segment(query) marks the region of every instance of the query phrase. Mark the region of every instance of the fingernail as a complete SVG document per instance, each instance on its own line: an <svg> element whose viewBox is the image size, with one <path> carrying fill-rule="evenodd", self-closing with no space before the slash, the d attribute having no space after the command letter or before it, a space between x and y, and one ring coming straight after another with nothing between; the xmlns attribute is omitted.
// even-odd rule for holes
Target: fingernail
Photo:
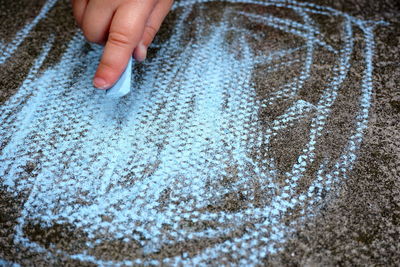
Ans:
<svg viewBox="0 0 400 267"><path fill-rule="evenodd" d="M147 56L147 47L142 43L141 42L138 46L139 51L137 60L140 61L140 62L145 60Z"/></svg>
<svg viewBox="0 0 400 267"><path fill-rule="evenodd" d="M102 78L98 77L95 77L93 81L93 83L96 88L103 89L107 89L109 86L106 81Z"/></svg>

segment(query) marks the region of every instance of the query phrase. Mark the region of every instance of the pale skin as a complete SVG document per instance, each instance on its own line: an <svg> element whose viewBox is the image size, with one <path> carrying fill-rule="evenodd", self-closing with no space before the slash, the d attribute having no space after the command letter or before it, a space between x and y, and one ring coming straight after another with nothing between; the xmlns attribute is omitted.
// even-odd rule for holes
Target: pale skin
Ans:
<svg viewBox="0 0 400 267"><path fill-rule="evenodd" d="M162 23L172 6L174 0L72 0L73 12L78 25L82 30L85 36L88 41L104 45L104 51L93 80L93 84L96 88L103 89L108 89L115 83L124 71L131 55L138 61L144 61L147 55L147 49L153 40Z"/></svg>

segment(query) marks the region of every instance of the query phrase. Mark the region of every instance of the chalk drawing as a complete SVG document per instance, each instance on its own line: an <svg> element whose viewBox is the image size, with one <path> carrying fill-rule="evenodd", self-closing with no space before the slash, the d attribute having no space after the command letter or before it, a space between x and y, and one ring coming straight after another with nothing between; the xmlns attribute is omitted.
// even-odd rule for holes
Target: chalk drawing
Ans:
<svg viewBox="0 0 400 267"><path fill-rule="evenodd" d="M15 36L11 42L7 44L0 43L0 64L4 64L15 52L29 34L32 30L42 19L46 17L47 14L57 2L57 0L48 0L44 5L39 13L33 20L33 21L24 26Z"/></svg>
<svg viewBox="0 0 400 267"><path fill-rule="evenodd" d="M314 209L323 202L322 191L334 194L333 186L346 178L354 163L368 123L369 110L371 105L375 23L358 19L328 7L293 1L270 1L232 0L223 12L221 20L206 31L207 19L201 16L196 18L196 39L183 44L187 20L194 7L206 11L206 3L219 1L180 1L172 10L180 14L169 40L158 46L157 56L146 63L142 74L133 73L132 92L121 99L106 98L104 92L91 89L91 80L102 48L95 46L90 52L83 52L84 40L80 33L75 36L58 64L42 73L37 73L54 42L51 37L18 92L0 107L0 172L1 182L13 194L26 193L27 198L15 229L15 243L35 251L55 256L60 255L101 265L203 265L210 262L251 266L258 264L268 255L276 252L294 229L295 224L314 214ZM364 72L358 88L353 125L341 154L332 165L329 154L319 166L311 183L305 188L299 184L309 168L316 162L317 146L326 130L333 107L339 95L345 90L344 83L350 70L355 38L354 27L362 32L364 47L363 56ZM61 250L52 244L47 248L29 238L23 228L29 223L35 223L44 228L56 225L70 225L86 234L87 241L82 251L73 253ZM304 39L298 47L267 53L253 50L247 38L261 38L247 29L232 27L228 20L236 16ZM299 121L309 121L308 139L289 172L280 170L273 155L272 140L286 129L296 126ZM314 65L316 49L321 49L336 59L328 81L322 88L318 101L311 103L300 98L298 93L309 79ZM265 75L297 65L299 72L263 99L258 96L252 79L254 69L265 65ZM119 261L95 257L91 250L109 239L140 244L142 257L132 257ZM312 14L341 18L341 43L335 47L324 39ZM218 239L195 253L185 252L161 259L150 256L161 251L164 247L186 242ZM249 11L241 11L234 7L235 2L254 7L260 6L290 9L301 18L302 22ZM290 104L284 112L265 124L257 117L263 109L276 105L280 100ZM228 194L241 195L245 199L242 207L230 211L210 208L221 205ZM255 205L255 183L265 199L263 206ZM283 223L294 209L299 215L288 224ZM197 225L213 222L208 228L187 227L187 222ZM231 33L236 35L234 42L228 45L224 37Z"/></svg>
<svg viewBox="0 0 400 267"><path fill-rule="evenodd" d="M20 267L20 265L16 263L14 263L1 259L0 260L0 266L9 267Z"/></svg>

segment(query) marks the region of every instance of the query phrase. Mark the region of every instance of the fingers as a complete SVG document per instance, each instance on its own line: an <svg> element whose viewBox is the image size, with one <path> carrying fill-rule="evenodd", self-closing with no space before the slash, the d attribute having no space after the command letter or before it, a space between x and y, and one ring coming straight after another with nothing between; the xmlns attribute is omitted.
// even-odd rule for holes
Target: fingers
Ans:
<svg viewBox="0 0 400 267"><path fill-rule="evenodd" d="M82 29L85 36L87 40L94 43L103 44L105 43L108 32L111 22L116 6L111 3L116 1L89 1L87 5L82 23Z"/></svg>
<svg viewBox="0 0 400 267"><path fill-rule="evenodd" d="M173 0L162 0L157 3L148 20L145 26L144 30L143 35L139 44L136 48L134 52L134 56L136 60L141 61L145 60L147 53L147 49L153 40L156 34L160 28L163 21L170 10L173 4Z"/></svg>
<svg viewBox="0 0 400 267"><path fill-rule="evenodd" d="M143 31L148 18L155 5L155 0L138 0L134 1L130 1L125 4L120 5L117 9L113 17L104 51L94 79L94 86L101 89L108 89L116 82L126 67L135 47L137 46L143 35Z"/></svg>
<svg viewBox="0 0 400 267"><path fill-rule="evenodd" d="M73 14L79 27L81 27L83 18L88 2L88 0L72 0Z"/></svg>

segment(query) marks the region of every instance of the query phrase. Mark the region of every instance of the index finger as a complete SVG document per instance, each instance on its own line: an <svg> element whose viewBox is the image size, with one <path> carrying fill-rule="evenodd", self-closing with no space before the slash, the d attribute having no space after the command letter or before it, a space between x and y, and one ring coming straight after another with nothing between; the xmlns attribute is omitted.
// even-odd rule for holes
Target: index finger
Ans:
<svg viewBox="0 0 400 267"><path fill-rule="evenodd" d="M155 4L155 0L138 0L134 1L130 1L118 7L113 17L104 51L93 81L95 87L102 89L108 89L116 82L123 72L132 54L134 49L138 44L141 38L147 20Z"/></svg>

